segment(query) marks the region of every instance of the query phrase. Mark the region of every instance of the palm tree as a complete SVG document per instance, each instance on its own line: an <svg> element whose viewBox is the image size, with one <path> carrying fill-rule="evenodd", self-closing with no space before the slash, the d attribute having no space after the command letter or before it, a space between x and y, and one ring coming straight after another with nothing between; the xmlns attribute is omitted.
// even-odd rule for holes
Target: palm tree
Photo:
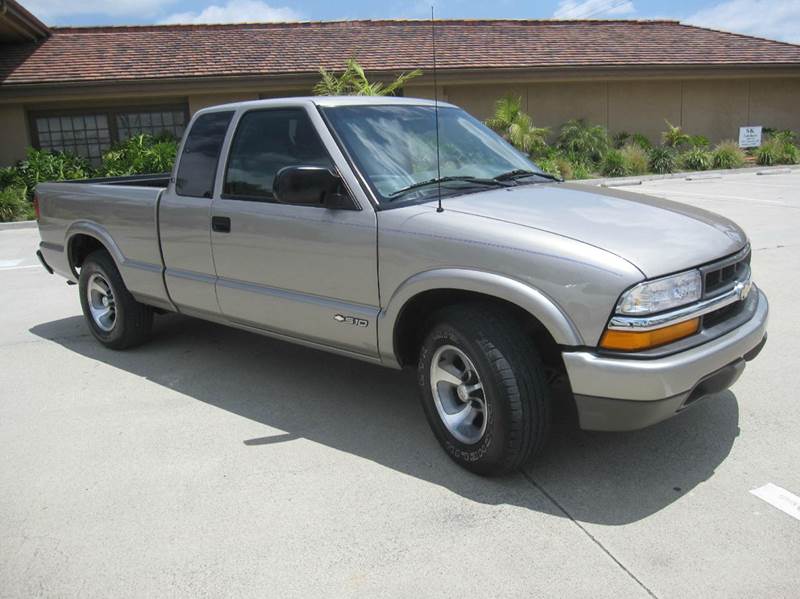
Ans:
<svg viewBox="0 0 800 599"><path fill-rule="evenodd" d="M320 66L321 79L314 87L312 92L316 95L327 95L331 96L344 95L373 96L382 96L391 95L400 89L410 80L421 75L422 71L418 69L400 75L388 84L381 82L373 82L369 81L363 68L355 59L349 59L346 64L346 68L341 75L337 75Z"/></svg>
<svg viewBox="0 0 800 599"><path fill-rule="evenodd" d="M530 116L522 111L522 99L507 95L496 102L494 116L486 121L486 124L497 132L518 149L530 155L540 154L547 146L546 140L549 133L549 128L535 127Z"/></svg>
<svg viewBox="0 0 800 599"><path fill-rule="evenodd" d="M663 145L676 149L685 145L691 145L692 140L692 136L684 132L680 126L675 126L665 119L665 123L668 125L668 130L662 133L662 141Z"/></svg>
<svg viewBox="0 0 800 599"><path fill-rule="evenodd" d="M609 141L607 131L601 125L588 125L584 119L571 119L561 126L557 147L572 160L584 164L596 164L601 161L609 147Z"/></svg>

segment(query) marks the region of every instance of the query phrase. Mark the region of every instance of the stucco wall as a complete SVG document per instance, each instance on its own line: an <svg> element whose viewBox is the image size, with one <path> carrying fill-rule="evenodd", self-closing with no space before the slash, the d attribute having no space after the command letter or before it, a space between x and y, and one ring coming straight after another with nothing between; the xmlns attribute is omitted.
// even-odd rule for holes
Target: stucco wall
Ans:
<svg viewBox="0 0 800 599"><path fill-rule="evenodd" d="M495 100L509 93L522 97L524 106L538 126L548 126L556 133L561 124L572 118L584 118L591 123L604 125L613 133L621 131L645 133L653 142L658 142L662 131L666 128L665 119L676 125L682 125L689 133L705 135L713 141L738 138L738 126L757 125L800 131L800 77L771 78L750 76L737 78L612 80L608 81L542 81L499 83L464 83L439 85L439 98L459 105L483 120L492 114ZM186 102L191 113L209 105L261 98L307 94L307 88L260 90L252 84L249 90L228 89L215 93L200 93L196 87L183 93L167 96L168 91L150 93L142 89L126 97L109 95L95 97L87 91L86 101L73 96L67 101L40 95L34 102L3 103L0 96L0 165L8 165L24 157L26 147L30 145L26 110L56 109L117 104L135 105L149 103ZM404 91L407 97L433 98L433 86L427 81L409 84Z"/></svg>
<svg viewBox="0 0 800 599"><path fill-rule="evenodd" d="M25 150L30 144L25 112L21 105L5 106L0 105L0 166L10 165L25 157Z"/></svg>
<svg viewBox="0 0 800 599"><path fill-rule="evenodd" d="M760 125L784 129L800 130L800 79L741 79L608 81L586 82L540 82L523 85L512 83L501 85L470 84L445 86L446 98L482 119L491 116L495 99L507 94L521 97L524 105L536 125L550 127L554 132L569 118L585 118L589 123L606 126L612 134L621 131L645 133L654 143L660 141L660 133L666 129L665 119L675 125L680 125L691 134L703 134L713 141L738 138L738 127L749 125Z"/></svg>

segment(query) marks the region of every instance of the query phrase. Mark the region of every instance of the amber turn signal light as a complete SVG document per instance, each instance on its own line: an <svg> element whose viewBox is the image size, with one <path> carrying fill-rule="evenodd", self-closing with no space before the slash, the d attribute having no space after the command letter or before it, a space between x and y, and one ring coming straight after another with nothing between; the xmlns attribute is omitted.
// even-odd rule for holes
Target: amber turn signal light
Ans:
<svg viewBox="0 0 800 599"><path fill-rule="evenodd" d="M603 335L600 342L600 347L611 350L628 351L635 351L653 348L687 337L697 332L699 326L700 318L696 318L662 328L646 331L635 331L607 330Z"/></svg>

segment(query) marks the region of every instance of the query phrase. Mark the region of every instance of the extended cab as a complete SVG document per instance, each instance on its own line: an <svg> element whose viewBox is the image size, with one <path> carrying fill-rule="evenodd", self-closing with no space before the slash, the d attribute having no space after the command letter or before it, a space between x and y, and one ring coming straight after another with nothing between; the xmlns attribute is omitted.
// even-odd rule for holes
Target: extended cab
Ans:
<svg viewBox="0 0 800 599"><path fill-rule="evenodd" d="M574 402L581 427L596 430L629 430L654 424L731 385L766 341L767 298L750 280L750 246L743 230L726 218L681 204L626 192L561 182L543 172L491 130L455 106L416 99L321 97L245 102L200 110L191 120L172 175L48 183L38 186L40 257L45 268L79 284L79 296L89 329L102 344L118 350L144 342L157 312L179 312L392 367L415 366L425 412L438 440L454 461L485 475L512 470L541 448L547 438L554 401Z"/></svg>

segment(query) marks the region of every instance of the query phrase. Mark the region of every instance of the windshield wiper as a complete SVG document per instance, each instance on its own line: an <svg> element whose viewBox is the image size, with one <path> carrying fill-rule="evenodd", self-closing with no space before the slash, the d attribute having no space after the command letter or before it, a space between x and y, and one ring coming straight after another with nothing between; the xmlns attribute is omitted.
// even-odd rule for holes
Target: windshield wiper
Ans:
<svg viewBox="0 0 800 599"><path fill-rule="evenodd" d="M521 169L517 169L500 174L493 179L495 180L500 181L509 181L528 177L532 176L536 176L559 182L563 182L562 178L543 172L538 172Z"/></svg>
<svg viewBox="0 0 800 599"><path fill-rule="evenodd" d="M441 183L454 182L463 182L489 186L497 186L508 187L510 183L494 178L492 179L480 178L469 176L446 176L439 178L435 178L413 184L390 193L388 196L391 200L395 199L399 196L413 190L424 187Z"/></svg>

